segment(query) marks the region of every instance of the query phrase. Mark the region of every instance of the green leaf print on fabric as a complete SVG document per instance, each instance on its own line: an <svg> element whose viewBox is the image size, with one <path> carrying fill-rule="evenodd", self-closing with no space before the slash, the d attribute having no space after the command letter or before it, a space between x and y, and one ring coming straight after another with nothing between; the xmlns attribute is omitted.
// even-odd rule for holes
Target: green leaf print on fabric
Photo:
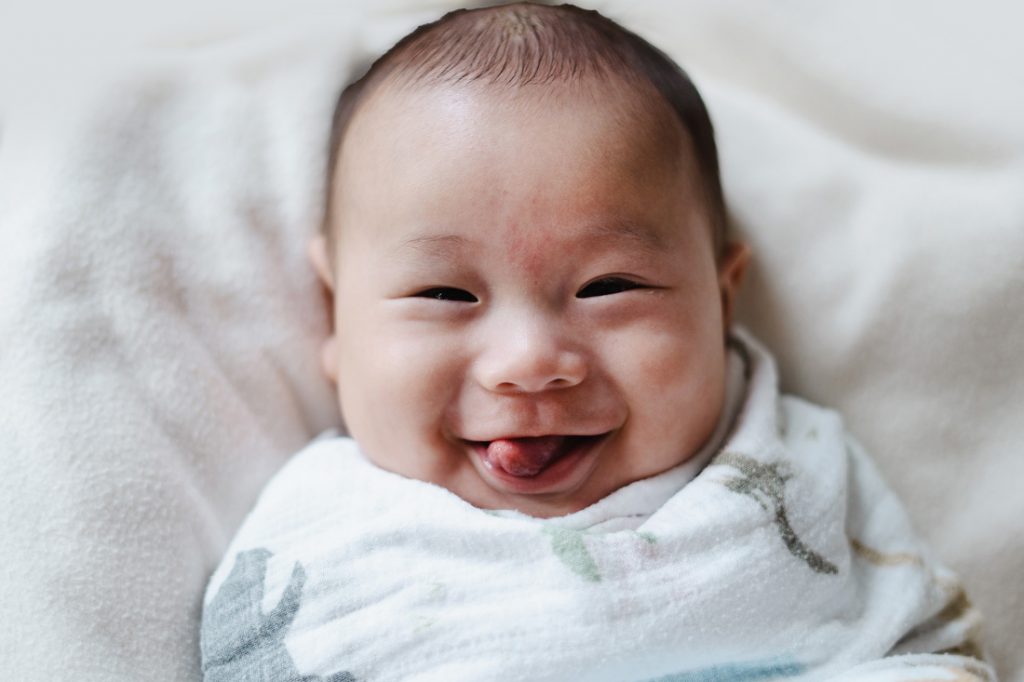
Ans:
<svg viewBox="0 0 1024 682"><path fill-rule="evenodd" d="M751 497L766 511L773 516L773 521L788 551L797 558L803 560L813 571L824 574L838 574L838 568L822 556L805 545L796 534L789 521L785 503L785 483L792 477L783 471L783 463L764 464L744 455L726 452L719 456L713 463L732 466L740 472L741 476L727 479L724 483L729 490Z"/></svg>
<svg viewBox="0 0 1024 682"><path fill-rule="evenodd" d="M222 682L246 680L272 680L284 682L357 682L350 672L335 673L326 678L300 675L284 643L284 639L300 606L306 574L300 563L295 563L289 582L278 604L266 615L262 610L267 562L273 554L263 547L240 552L229 575L204 611L201 632L202 668L205 682Z"/></svg>
<svg viewBox="0 0 1024 682"><path fill-rule="evenodd" d="M636 535L651 545L655 545L658 541L657 536L650 532L644 531L635 531Z"/></svg>
<svg viewBox="0 0 1024 682"><path fill-rule="evenodd" d="M786 678L802 675L806 670L806 666L797 662L789 660L779 660L760 663L748 663L728 664L673 674L651 679L645 682L751 682Z"/></svg>
<svg viewBox="0 0 1024 682"><path fill-rule="evenodd" d="M557 558L571 570L584 579L591 582L601 582L601 577L597 565L586 546L583 539L583 532L551 526L546 526L543 531L551 537L552 549Z"/></svg>

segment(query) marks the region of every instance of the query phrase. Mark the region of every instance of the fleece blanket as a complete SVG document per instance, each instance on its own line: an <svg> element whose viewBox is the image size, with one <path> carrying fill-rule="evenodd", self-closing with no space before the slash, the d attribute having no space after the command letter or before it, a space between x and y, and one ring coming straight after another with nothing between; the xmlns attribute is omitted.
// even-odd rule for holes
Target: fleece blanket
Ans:
<svg viewBox="0 0 1024 682"><path fill-rule="evenodd" d="M377 469L349 438L322 438L294 457L266 488L210 583L201 626L205 680L298 679L387 681L740 680L860 678L858 665L871 665L863 679L993 679L993 672L979 660L978 617L953 574L933 561L911 530L908 516L834 413L779 393L773 360L750 336L740 334L731 361L744 365L747 383L721 421L731 429L700 474L701 455L655 477L633 483L577 513L545 520L475 508L441 487Z"/></svg>
<svg viewBox="0 0 1024 682"><path fill-rule="evenodd" d="M91 4L9 3L0 8L0 610L0 657L6 678L22 680L197 680L201 591L265 481L318 432L338 424L329 387L315 357L328 320L303 250L320 219L328 119L336 93L365 59L452 4L446 0L388 0L363 11L355 2L315 0L137 5L100 0ZM1024 367L1019 358L1024 326L1024 91L1019 87L1024 5L923 0L847 3L599 0L592 5L636 30L684 64L704 92L717 127L726 192L737 233L755 247L754 267L741 300L741 319L776 353L784 388L839 410L902 498L921 533L961 577L984 617L986 643L1001 680L1024 681L1024 496L1020 496Z"/></svg>

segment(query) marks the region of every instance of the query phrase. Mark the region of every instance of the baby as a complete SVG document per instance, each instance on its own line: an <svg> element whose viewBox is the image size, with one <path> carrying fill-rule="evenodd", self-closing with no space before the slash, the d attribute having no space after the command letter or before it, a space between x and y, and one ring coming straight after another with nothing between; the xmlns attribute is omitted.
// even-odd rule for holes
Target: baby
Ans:
<svg viewBox="0 0 1024 682"><path fill-rule="evenodd" d="M268 486L209 584L203 616L203 667L207 680L852 680L995 679L974 642L978 620L953 576L928 556L891 493L833 413L780 394L768 352L732 322L734 301L750 256L746 246L729 238L712 126L701 98L685 74L657 49L597 13L571 8L519 4L450 14L404 38L342 94L334 120L326 228L309 249L314 267L333 297L334 328L321 353L352 440L327 433L293 458Z"/></svg>

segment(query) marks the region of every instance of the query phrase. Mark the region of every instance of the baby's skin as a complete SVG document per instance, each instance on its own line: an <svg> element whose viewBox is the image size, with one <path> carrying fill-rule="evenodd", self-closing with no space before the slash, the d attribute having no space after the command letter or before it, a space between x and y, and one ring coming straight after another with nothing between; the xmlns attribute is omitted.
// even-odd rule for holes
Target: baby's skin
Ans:
<svg viewBox="0 0 1024 682"><path fill-rule="evenodd" d="M332 296L335 327L322 352L324 370L335 383L345 423L367 457L380 468L443 486L479 508L514 508L540 518L579 511L628 483L660 473L690 458L709 439L723 409L726 359L725 338L737 289L749 257L745 246L732 242L716 253L689 138L666 103L640 97L625 84L586 81L500 89L483 84L382 84L357 110L345 135L333 186L335 254L320 237L310 245L311 260Z"/></svg>

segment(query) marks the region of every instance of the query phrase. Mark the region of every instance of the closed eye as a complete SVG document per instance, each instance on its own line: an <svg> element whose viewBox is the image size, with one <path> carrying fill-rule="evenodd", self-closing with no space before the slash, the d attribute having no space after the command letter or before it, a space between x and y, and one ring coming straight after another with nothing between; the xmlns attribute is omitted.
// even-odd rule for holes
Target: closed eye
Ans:
<svg viewBox="0 0 1024 682"><path fill-rule="evenodd" d="M577 298L587 298L610 295L644 287L643 285L633 281L616 277L606 277L589 283L579 290L576 295Z"/></svg>
<svg viewBox="0 0 1024 682"><path fill-rule="evenodd" d="M474 303L479 300L472 294L461 289L450 287L431 287L413 295L417 298L425 298L443 301L448 301Z"/></svg>

